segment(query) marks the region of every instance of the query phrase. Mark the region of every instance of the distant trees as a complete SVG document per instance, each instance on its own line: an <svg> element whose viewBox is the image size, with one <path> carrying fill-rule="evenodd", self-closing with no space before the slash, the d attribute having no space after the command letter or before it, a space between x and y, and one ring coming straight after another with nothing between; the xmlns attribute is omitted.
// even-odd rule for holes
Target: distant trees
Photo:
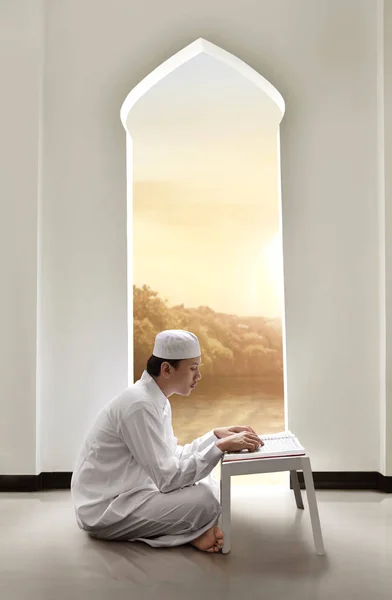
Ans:
<svg viewBox="0 0 392 600"><path fill-rule="evenodd" d="M134 286L134 359L135 379L139 378L145 367L147 359L151 355L156 334L165 329L184 329L194 332L199 338L202 350L203 375L264 377L268 379L275 379L283 376L282 329L280 320L261 317L246 317L217 313L208 307L186 308L182 305L169 308L167 302L159 297L158 293L145 285L141 287Z"/></svg>

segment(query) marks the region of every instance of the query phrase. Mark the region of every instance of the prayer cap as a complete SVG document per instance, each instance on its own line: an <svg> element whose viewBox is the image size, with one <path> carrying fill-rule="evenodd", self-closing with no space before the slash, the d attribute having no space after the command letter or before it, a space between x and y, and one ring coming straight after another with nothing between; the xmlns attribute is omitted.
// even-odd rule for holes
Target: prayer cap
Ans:
<svg viewBox="0 0 392 600"><path fill-rule="evenodd" d="M167 330L160 333L156 337L153 351L153 355L159 358L171 360L179 360L199 357L201 353L199 342L197 337L192 333L182 330Z"/></svg>

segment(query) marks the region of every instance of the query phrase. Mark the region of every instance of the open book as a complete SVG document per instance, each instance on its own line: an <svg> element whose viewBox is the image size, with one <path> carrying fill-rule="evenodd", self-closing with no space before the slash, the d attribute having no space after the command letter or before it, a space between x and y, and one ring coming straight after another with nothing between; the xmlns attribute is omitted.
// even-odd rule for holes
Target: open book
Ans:
<svg viewBox="0 0 392 600"><path fill-rule="evenodd" d="M305 454L305 450L293 433L289 431L285 431L273 434L260 436L260 439L265 443L257 451L251 452L247 450L243 450L239 452L226 453L223 457L223 462L230 462L240 460L256 459L282 457L300 456Z"/></svg>

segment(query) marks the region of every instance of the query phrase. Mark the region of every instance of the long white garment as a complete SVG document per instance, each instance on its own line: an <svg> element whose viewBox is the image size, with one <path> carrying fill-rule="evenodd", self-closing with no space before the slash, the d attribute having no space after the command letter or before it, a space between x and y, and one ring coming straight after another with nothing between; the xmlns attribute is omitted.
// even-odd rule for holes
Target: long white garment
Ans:
<svg viewBox="0 0 392 600"><path fill-rule="evenodd" d="M204 479L214 487L213 478L206 479L220 460L222 453L216 446L217 439L211 431L183 447L179 445L173 433L170 404L153 379L145 372L141 379L104 407L89 430L75 466L71 484L72 494L78 525L92 534L126 521L133 514L140 514L143 506L157 507L157 493L164 494L190 486Z"/></svg>
<svg viewBox="0 0 392 600"><path fill-rule="evenodd" d="M155 547L174 546L188 543L200 536L217 523L221 512L221 506L214 494L207 477L194 485L179 489L166 494L156 491L145 503L135 510L124 519L107 527L89 533L94 537L106 540L129 541L141 541Z"/></svg>

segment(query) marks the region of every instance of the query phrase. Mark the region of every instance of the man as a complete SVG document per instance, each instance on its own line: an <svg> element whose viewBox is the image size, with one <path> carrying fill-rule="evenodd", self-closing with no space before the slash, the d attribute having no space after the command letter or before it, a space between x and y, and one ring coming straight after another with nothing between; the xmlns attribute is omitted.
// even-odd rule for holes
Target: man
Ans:
<svg viewBox="0 0 392 600"><path fill-rule="evenodd" d="M169 397L173 394L189 396L201 378L200 369L201 352L198 339L194 334L180 330L168 330L157 335L153 352L142 378L103 408L90 429L78 458L72 479L71 487L78 525L93 537L109 540L142 541L154 547L173 546L189 543L203 551L218 552L223 544L223 533L216 525L221 511L218 496L212 484L212 472L225 451L255 450L263 443L249 426L217 428L183 447L178 445L173 433Z"/></svg>

